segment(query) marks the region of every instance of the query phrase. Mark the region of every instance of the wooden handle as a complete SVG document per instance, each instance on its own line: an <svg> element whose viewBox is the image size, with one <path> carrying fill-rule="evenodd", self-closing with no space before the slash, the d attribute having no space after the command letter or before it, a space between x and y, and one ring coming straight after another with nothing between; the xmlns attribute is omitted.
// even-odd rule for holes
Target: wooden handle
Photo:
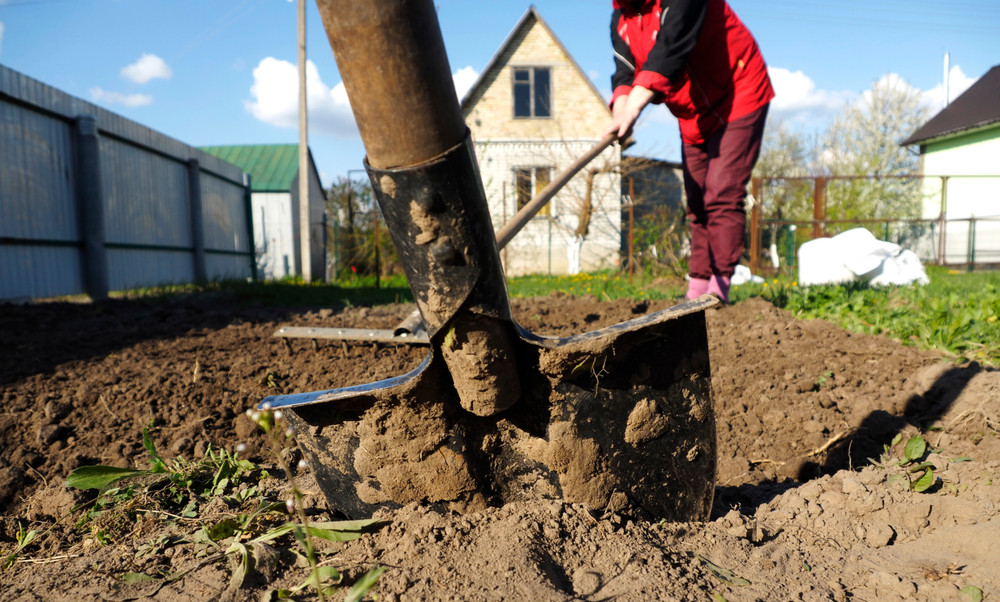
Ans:
<svg viewBox="0 0 1000 602"><path fill-rule="evenodd" d="M458 101L433 0L386 0L357 2L353 0L317 0L317 5L365 147L369 164L378 169L407 167L425 162L458 145L465 137L466 127Z"/></svg>
<svg viewBox="0 0 1000 602"><path fill-rule="evenodd" d="M597 156L617 138L614 134L609 134L567 168L559 174L541 191L533 198L508 222L497 232L496 236L498 248L502 249L575 174Z"/></svg>

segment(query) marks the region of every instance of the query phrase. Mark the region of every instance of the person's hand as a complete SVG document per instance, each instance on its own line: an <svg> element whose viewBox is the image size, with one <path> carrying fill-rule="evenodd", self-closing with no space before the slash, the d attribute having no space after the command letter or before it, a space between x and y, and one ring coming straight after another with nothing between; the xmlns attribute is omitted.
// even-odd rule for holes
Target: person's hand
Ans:
<svg viewBox="0 0 1000 602"><path fill-rule="evenodd" d="M619 140L623 140L631 134L634 125L645 106L650 103L654 95L653 91L640 86L632 87L630 94L617 97L612 107L612 123L603 131L603 137L613 133Z"/></svg>

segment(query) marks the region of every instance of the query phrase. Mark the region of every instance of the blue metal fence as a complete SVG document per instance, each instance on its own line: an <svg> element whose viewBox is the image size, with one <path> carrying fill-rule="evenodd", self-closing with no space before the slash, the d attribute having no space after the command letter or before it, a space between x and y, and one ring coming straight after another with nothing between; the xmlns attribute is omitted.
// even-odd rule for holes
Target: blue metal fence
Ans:
<svg viewBox="0 0 1000 602"><path fill-rule="evenodd" d="M86 293L98 299L111 291L158 285L256 277L248 177L238 168L204 152L0 65L0 299L27 299Z"/></svg>

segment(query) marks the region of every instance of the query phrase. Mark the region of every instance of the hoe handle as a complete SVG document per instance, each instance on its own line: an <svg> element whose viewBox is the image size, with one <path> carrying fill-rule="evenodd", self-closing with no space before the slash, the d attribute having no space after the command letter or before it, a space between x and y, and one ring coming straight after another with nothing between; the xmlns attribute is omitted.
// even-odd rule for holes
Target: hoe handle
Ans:
<svg viewBox="0 0 1000 602"><path fill-rule="evenodd" d="M497 244L500 249L504 248L510 241L551 198L581 169L596 157L617 138L613 135L608 135L576 160L568 167L559 174L541 191L518 211L513 218L504 225L496 234Z"/></svg>

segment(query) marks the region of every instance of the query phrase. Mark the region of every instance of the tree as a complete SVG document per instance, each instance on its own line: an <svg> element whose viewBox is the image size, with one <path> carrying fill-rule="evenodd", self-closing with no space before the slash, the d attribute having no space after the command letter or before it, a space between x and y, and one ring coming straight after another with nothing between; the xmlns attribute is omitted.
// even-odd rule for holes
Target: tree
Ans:
<svg viewBox="0 0 1000 602"><path fill-rule="evenodd" d="M823 138L819 158L826 174L840 176L864 176L864 179L833 181L827 195L827 217L831 219L890 218L920 217L920 182L915 178L904 179L898 176L918 173L918 154L899 144L928 119L928 109L920 104L920 92L895 74L888 74L876 82L857 103L848 106L836 117Z"/></svg>
<svg viewBox="0 0 1000 602"><path fill-rule="evenodd" d="M767 125L758 161L754 168L753 177L764 179L764 187L760 198L755 200L761 203L762 214L776 220L807 220L812 218L813 205L812 194L813 186L812 181L805 179L815 175L816 169L814 164L815 150L815 143L810 144L805 137L792 131L782 122Z"/></svg>
<svg viewBox="0 0 1000 602"><path fill-rule="evenodd" d="M372 188L367 180L356 180L340 177L331 186L327 195L327 214L331 217L329 221L328 245L334 261L333 271L336 276L343 274L386 274L400 269L395 256L395 250L374 200Z"/></svg>

